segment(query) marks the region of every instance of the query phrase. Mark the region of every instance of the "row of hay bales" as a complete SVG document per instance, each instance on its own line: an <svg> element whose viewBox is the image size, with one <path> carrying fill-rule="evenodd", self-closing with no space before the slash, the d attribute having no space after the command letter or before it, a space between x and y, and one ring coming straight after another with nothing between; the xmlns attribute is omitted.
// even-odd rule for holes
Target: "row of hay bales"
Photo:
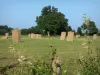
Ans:
<svg viewBox="0 0 100 75"><path fill-rule="evenodd" d="M7 40L9 35L9 33L5 33L5 36L3 37L2 38Z"/></svg>
<svg viewBox="0 0 100 75"><path fill-rule="evenodd" d="M70 31L69 30L67 37L67 41L73 41L74 39L74 32ZM60 40L65 40L66 38L66 32L61 32ZM97 34L94 34L93 37L94 40L98 38ZM79 38L81 36L78 34L77 33L76 38ZM87 37L89 37L88 35Z"/></svg>
<svg viewBox="0 0 100 75"><path fill-rule="evenodd" d="M20 41L21 33L21 31L17 29L13 29L15 30L12 30L12 40L14 40L18 42ZM34 34L32 33L27 35L29 36L27 37L31 38L35 38L40 39L41 38L41 34ZM72 41L74 40L74 32L68 32L67 40ZM65 40L66 38L66 32L61 32L60 40ZM7 39L8 39L9 33L5 33L5 36L2 38ZM79 37L79 35L76 36Z"/></svg>
<svg viewBox="0 0 100 75"><path fill-rule="evenodd" d="M68 32L67 39L67 41L73 41L74 39L74 32L70 32L72 31ZM60 40L65 40L66 38L66 32L61 32Z"/></svg>
<svg viewBox="0 0 100 75"><path fill-rule="evenodd" d="M39 39L41 38L41 34L36 34L30 33L32 34L28 34L29 39L30 38L34 38Z"/></svg>
<svg viewBox="0 0 100 75"><path fill-rule="evenodd" d="M35 38L40 39L41 38L41 34L34 34L32 33L27 35L29 36L27 37L31 38ZM68 35L67 40L69 41L73 41L74 39L74 32L68 32ZM61 32L60 40L65 40L66 36L66 32Z"/></svg>
<svg viewBox="0 0 100 75"><path fill-rule="evenodd" d="M21 34L21 30L17 29L13 29L15 30L12 30L12 40L18 42L20 42ZM41 34L36 34L30 33L32 34L28 34L28 37L33 38L41 39L39 38L41 38ZM9 33L5 33L5 36L2 38L7 40L9 36Z"/></svg>
<svg viewBox="0 0 100 75"><path fill-rule="evenodd" d="M12 40L18 42L20 42L21 34L21 30L17 29L13 29L15 30L12 30ZM67 37L67 41L73 41L74 39L74 32L70 31L69 30ZM36 34L30 33L32 34L28 34L29 39L30 38L34 38L38 39L42 38L42 35L40 34ZM66 32L61 32L60 40L65 40L66 38ZM4 35L3 39L8 39L9 35L9 33L5 33L5 37ZM97 37L97 35L95 33L93 36L93 39L96 39ZM76 35L76 38L80 37L80 35Z"/></svg>
<svg viewBox="0 0 100 75"><path fill-rule="evenodd" d="M67 40L69 41L73 41L74 39L74 32L70 32L72 31L68 32ZM37 39L41 38L41 34L34 34L32 33L27 35L29 36L27 37L32 38L37 38ZM66 38L66 32L61 32L60 40L65 40Z"/></svg>
<svg viewBox="0 0 100 75"><path fill-rule="evenodd" d="M18 42L20 42L21 34L21 30L17 29L13 29L15 30L12 30L12 40ZM9 33L5 33L5 36L3 37L2 38L6 40L8 39L9 35Z"/></svg>

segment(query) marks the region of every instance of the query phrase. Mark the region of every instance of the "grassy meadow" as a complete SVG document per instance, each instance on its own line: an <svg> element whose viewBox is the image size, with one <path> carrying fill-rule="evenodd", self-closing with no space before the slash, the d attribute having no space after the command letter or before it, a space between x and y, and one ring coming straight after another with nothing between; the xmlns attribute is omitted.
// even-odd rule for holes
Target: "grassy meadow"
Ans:
<svg viewBox="0 0 100 75"><path fill-rule="evenodd" d="M62 59L62 63L66 64L66 68L68 73L68 75L74 75L75 70L78 68L78 64L73 60L77 60L80 56L86 56L88 51L89 50L85 47L88 46L87 42L89 41L87 40L92 40L92 42L93 43L89 44L89 46L93 51L94 53L94 51L97 47L100 48L100 38L99 38L95 40L93 40L91 36L90 38L85 37L75 38L73 42L71 41L67 41L67 39L63 41L64 40L59 40L59 36L55 37L47 38L35 39L29 38L26 36L21 36L21 41L20 43L16 43L15 46L16 50L17 50L22 54L20 55L24 55L24 56L33 60L36 59L40 59L42 62L42 59L45 59L52 50L50 47L51 44L54 48L58 49L57 50L57 56L58 56ZM14 60L13 58L14 56L15 55L11 54L9 47L9 46L13 44L13 40L12 42L11 37L7 40L2 39L2 36L0 36L0 67L5 66L12 63L16 62L16 56ZM86 45L83 44L86 43ZM22 48L22 52L21 50ZM21 46L22 45L24 46Z"/></svg>

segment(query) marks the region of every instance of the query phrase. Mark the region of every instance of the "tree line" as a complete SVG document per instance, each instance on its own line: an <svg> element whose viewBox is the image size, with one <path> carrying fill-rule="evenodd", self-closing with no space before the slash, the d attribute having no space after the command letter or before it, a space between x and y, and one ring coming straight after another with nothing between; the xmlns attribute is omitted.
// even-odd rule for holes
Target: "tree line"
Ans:
<svg viewBox="0 0 100 75"><path fill-rule="evenodd" d="M63 13L58 11L58 8L57 8L53 6L45 6L41 11L41 15L36 17L36 21L35 21L37 25L36 26L32 26L32 27L26 29L25 27L25 29L21 29L21 31L22 35L26 35L30 33L35 33L44 35L48 35L47 34L49 31L50 35L60 35L60 33L64 31L64 32L73 31L75 32L75 34L86 35L91 35L99 33L99 31L97 27L96 26L95 22L86 17L85 13L83 16L83 18L84 20L82 25L79 27L78 27L76 32L71 27L68 23L68 20ZM9 27L6 25L0 25L0 35L3 35L7 32L11 33L11 30L14 28Z"/></svg>
<svg viewBox="0 0 100 75"><path fill-rule="evenodd" d="M11 30L14 28L9 27L6 25L0 25L0 35L5 35L5 33L9 32L11 35Z"/></svg>

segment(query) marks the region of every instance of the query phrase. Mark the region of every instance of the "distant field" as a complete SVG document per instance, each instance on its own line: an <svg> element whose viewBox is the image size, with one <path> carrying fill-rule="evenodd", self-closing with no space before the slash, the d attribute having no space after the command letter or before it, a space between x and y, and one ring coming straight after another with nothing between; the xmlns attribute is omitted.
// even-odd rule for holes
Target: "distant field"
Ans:
<svg viewBox="0 0 100 75"><path fill-rule="evenodd" d="M69 59L76 59L80 56L78 55L86 55L87 51L87 49L83 47L86 47L81 44L86 43L88 42L86 41L88 41L86 37L76 38L75 39L73 42L65 40L66 41L63 41L59 40L59 37L46 38L38 39L33 39L29 38L26 36L22 36L20 44L18 43L16 43L16 50L19 50L19 52L21 48L20 45L25 45L23 49L22 55L26 56L26 57L34 59L35 58L45 58L46 55L49 55L47 54L53 50L50 47L50 45L54 46L57 50L57 54L60 58L61 57L63 62L67 64L65 65L70 69L68 69L70 73L69 73L70 75L72 71L75 70L77 64L71 64L68 62L72 60ZM12 58L12 54L9 51L9 45L12 45L13 42L12 42L11 38L7 40L2 39L0 35L0 66L4 66L12 62L9 62L13 59L9 60L9 58ZM91 42L90 46L93 50L98 47L100 48L100 38L99 38L95 40L92 40L92 44ZM89 38L89 40L93 39L91 38L93 37Z"/></svg>

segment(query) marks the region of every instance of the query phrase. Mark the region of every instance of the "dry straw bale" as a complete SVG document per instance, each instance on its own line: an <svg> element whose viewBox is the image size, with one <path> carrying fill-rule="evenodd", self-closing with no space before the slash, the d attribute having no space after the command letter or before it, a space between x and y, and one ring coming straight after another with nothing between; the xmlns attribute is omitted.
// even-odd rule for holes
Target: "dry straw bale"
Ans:
<svg viewBox="0 0 100 75"><path fill-rule="evenodd" d="M5 39L8 39L9 35L9 33L5 33Z"/></svg>
<svg viewBox="0 0 100 75"><path fill-rule="evenodd" d="M31 33L30 36L32 38L36 38L37 39L41 38L41 34L35 34Z"/></svg>
<svg viewBox="0 0 100 75"><path fill-rule="evenodd" d="M12 31L12 40L18 42L20 42L21 32L19 29L15 29L13 30Z"/></svg>
<svg viewBox="0 0 100 75"><path fill-rule="evenodd" d="M76 38L79 38L81 36L78 34L77 33Z"/></svg>
<svg viewBox="0 0 100 75"><path fill-rule="evenodd" d="M66 32L61 32L60 40L65 40L66 36Z"/></svg>
<svg viewBox="0 0 100 75"><path fill-rule="evenodd" d="M39 38L39 34L36 34L36 38L38 39Z"/></svg>
<svg viewBox="0 0 100 75"><path fill-rule="evenodd" d="M28 34L29 39L31 36L31 34Z"/></svg>
<svg viewBox="0 0 100 75"><path fill-rule="evenodd" d="M36 34L36 38L39 39L41 38L41 34Z"/></svg>
<svg viewBox="0 0 100 75"><path fill-rule="evenodd" d="M5 33L5 36L8 37L9 37L9 33Z"/></svg>
<svg viewBox="0 0 100 75"><path fill-rule="evenodd" d="M9 33L5 33L5 34L6 35L1 38L7 40L9 36Z"/></svg>
<svg viewBox="0 0 100 75"><path fill-rule="evenodd" d="M35 38L36 36L36 34L31 33L31 38Z"/></svg>
<svg viewBox="0 0 100 75"><path fill-rule="evenodd" d="M70 31L69 33L68 31L67 41L73 41L74 39L74 32Z"/></svg>
<svg viewBox="0 0 100 75"><path fill-rule="evenodd" d="M94 34L93 37L93 39L97 39L98 38L97 34Z"/></svg>
<svg viewBox="0 0 100 75"><path fill-rule="evenodd" d="M43 35L39 34L38 37L41 38L42 36Z"/></svg>

